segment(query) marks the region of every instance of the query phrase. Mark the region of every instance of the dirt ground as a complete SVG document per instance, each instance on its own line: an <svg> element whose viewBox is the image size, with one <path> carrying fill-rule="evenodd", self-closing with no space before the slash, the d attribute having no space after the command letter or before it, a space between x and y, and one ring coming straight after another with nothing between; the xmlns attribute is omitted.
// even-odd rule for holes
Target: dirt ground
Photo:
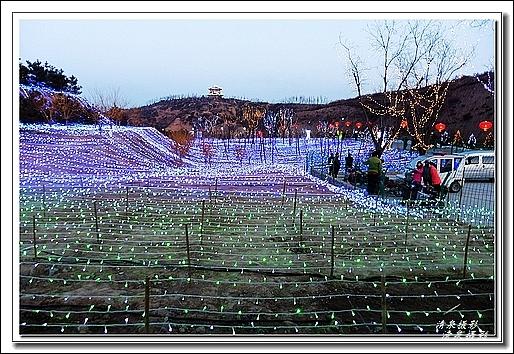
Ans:
<svg viewBox="0 0 514 354"><path fill-rule="evenodd" d="M480 328L491 335L495 333L494 229L474 227L468 241L466 226L449 220L430 220L385 213L378 215L366 212L336 196L312 196L309 182L297 180L298 185L305 184L295 204L292 188L284 199L280 194L281 183L277 181L269 194L254 190L236 193L220 184L218 195L212 187L210 199L207 188L185 186L182 190L131 190L128 199L125 187L108 190L49 191L43 203L42 195L29 191L22 195L20 215L20 333L25 334L121 334L225 335L411 335L442 334L436 325L441 322L478 321ZM36 220L37 259L34 259L34 228L32 214L38 211ZM468 267L464 277L462 266L467 243ZM145 312L145 299L148 299L148 317ZM148 277L148 292L144 288Z"/></svg>

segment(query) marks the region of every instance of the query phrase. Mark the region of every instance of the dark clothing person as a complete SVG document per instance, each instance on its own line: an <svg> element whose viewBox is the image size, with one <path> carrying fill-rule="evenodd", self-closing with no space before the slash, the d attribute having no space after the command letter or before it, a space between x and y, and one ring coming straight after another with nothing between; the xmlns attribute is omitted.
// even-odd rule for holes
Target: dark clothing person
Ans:
<svg viewBox="0 0 514 354"><path fill-rule="evenodd" d="M430 164L427 160L424 165L422 175L423 184L426 186L431 186L432 184L430 169Z"/></svg>
<svg viewBox="0 0 514 354"><path fill-rule="evenodd" d="M368 194L373 195L378 195L379 179L379 174L373 171L368 171L368 175L367 176L368 180L367 189Z"/></svg>
<svg viewBox="0 0 514 354"><path fill-rule="evenodd" d="M347 172L351 170L352 169L353 161L353 157L349 151L348 154L345 158L345 167Z"/></svg>
<svg viewBox="0 0 514 354"><path fill-rule="evenodd" d="M341 164L339 159L339 155L340 154L336 153L333 163L333 178L337 178L337 176L338 176Z"/></svg>
<svg viewBox="0 0 514 354"><path fill-rule="evenodd" d="M368 185L367 190L370 195L377 195L379 188L379 178L382 172L382 161L378 157L376 151L372 155L365 163L368 167Z"/></svg>
<svg viewBox="0 0 514 354"><path fill-rule="evenodd" d="M331 153L328 160L329 169L328 173L332 178L333 174L333 168L334 158L335 158L333 153Z"/></svg>

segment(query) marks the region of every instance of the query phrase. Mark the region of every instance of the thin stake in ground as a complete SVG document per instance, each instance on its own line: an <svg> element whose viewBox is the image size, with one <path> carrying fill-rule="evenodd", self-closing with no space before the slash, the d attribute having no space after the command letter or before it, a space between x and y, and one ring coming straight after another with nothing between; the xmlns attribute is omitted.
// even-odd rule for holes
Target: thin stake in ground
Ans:
<svg viewBox="0 0 514 354"><path fill-rule="evenodd" d="M150 281L149 277L146 277L145 280L145 331L147 334L150 333L149 326L149 317L150 289Z"/></svg>
<svg viewBox="0 0 514 354"><path fill-rule="evenodd" d="M36 235L36 217L37 216L33 215L33 235L33 257L35 261L37 258L37 252Z"/></svg>
<svg viewBox="0 0 514 354"><path fill-rule="evenodd" d="M469 242L471 233L471 229L472 227L470 223L468 230L465 248L464 262L463 267L463 273L462 277L465 278L466 278L467 266L468 252Z"/></svg>

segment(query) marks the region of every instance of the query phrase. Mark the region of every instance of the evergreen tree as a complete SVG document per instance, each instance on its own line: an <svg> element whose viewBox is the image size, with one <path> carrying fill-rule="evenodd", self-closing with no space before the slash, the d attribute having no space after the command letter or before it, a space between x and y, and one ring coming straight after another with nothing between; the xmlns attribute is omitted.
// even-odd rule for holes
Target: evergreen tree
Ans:
<svg viewBox="0 0 514 354"><path fill-rule="evenodd" d="M30 85L31 84L35 84L44 85L56 91L63 91L75 94L80 94L82 87L78 85L78 81L75 76L67 77L64 73L62 69L58 69L46 62L43 65L41 61L37 60L33 62L26 61L27 66L20 62L19 67L19 76L20 84Z"/></svg>

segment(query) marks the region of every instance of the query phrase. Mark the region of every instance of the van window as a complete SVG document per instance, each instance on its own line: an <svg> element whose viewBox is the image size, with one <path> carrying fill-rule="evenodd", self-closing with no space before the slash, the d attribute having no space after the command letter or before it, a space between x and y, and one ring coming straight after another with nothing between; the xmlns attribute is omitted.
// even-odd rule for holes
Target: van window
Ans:
<svg viewBox="0 0 514 354"><path fill-rule="evenodd" d="M470 156L472 157L467 157L466 160L466 165L475 164L479 164L479 156Z"/></svg>
<svg viewBox="0 0 514 354"><path fill-rule="evenodd" d="M483 164L494 164L494 156L483 156L482 159Z"/></svg>
<svg viewBox="0 0 514 354"><path fill-rule="evenodd" d="M454 161L454 170L456 170L460 164L462 159L460 158L455 158Z"/></svg>
<svg viewBox="0 0 514 354"><path fill-rule="evenodd" d="M440 169L440 173L452 172L452 159L441 159Z"/></svg>

